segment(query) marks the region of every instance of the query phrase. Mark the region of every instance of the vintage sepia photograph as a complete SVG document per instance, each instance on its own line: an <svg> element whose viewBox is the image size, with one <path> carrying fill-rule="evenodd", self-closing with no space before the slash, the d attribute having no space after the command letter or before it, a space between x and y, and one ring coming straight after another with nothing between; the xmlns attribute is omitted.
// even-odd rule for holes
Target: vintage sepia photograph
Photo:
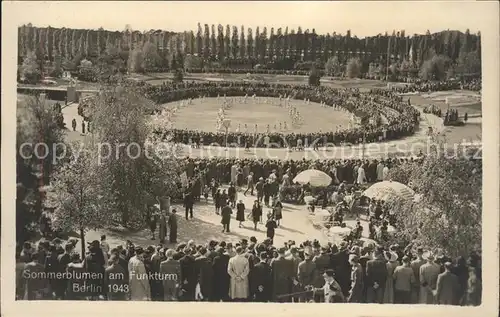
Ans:
<svg viewBox="0 0 500 317"><path fill-rule="evenodd" d="M484 47L482 34L485 16L472 14L469 6L449 3L357 2L83 2L26 2L23 16L16 19L17 60L10 61L17 70L17 98L10 108L15 115L15 173L15 217L2 225L15 231L15 265L1 271L15 277L14 301L120 301L381 304L480 306L483 300L483 244L483 158L483 112L491 116L483 102Z"/></svg>

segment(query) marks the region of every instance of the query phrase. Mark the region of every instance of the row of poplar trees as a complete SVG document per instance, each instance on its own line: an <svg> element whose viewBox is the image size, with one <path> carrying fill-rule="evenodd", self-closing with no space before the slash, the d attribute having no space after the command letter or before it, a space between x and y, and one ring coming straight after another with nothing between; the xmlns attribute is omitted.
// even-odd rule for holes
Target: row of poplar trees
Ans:
<svg viewBox="0 0 500 317"><path fill-rule="evenodd" d="M220 61L235 60L258 63L291 59L297 61L326 61L333 56L338 56L339 60L346 62L349 58L356 57L366 62L385 61L388 55L395 61L408 61L420 65L432 54L445 55L455 62L461 54L480 50L481 33L471 34L468 29L463 33L459 31L444 31L432 34L428 31L424 34L407 35L404 30L361 38L351 35L350 29L344 34L330 33L322 35L316 33L315 29L299 29L257 27L255 32L250 28L225 25L198 25L197 30L177 33L160 30L152 30L145 32L135 31L128 28L123 31L108 31L101 28L97 30L44 27L35 27L30 24L18 27L18 54L21 59L30 51L34 51L37 55L49 61L53 61L59 56L65 59L71 59L77 56L84 56L88 59L97 58L106 53L106 49L111 46L124 51L130 51L137 47L142 47L147 42L153 43L161 54L171 54L179 52L201 56L208 61Z"/></svg>

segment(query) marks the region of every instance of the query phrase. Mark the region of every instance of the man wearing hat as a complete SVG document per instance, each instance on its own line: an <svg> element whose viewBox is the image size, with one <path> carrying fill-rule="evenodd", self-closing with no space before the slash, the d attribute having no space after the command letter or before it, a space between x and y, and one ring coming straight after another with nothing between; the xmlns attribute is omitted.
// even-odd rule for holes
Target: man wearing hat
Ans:
<svg viewBox="0 0 500 317"><path fill-rule="evenodd" d="M62 243L61 239L57 238L54 238L52 242L55 248L57 255L60 255L64 253L65 252L63 246L62 248Z"/></svg>
<svg viewBox="0 0 500 317"><path fill-rule="evenodd" d="M106 262L105 261L104 255L100 246L100 242L97 240L93 240L95 241L90 242L88 247L89 253L85 258L83 265L86 272L93 274L102 278L93 278L87 281L87 285L92 285L87 289L92 290L90 296L96 298L104 292L103 285L103 281L105 266Z"/></svg>
<svg viewBox="0 0 500 317"><path fill-rule="evenodd" d="M236 249L236 255L229 260L228 265L228 273L230 276L230 296L232 300L238 301L242 301L246 300L249 296L249 283L248 276L250 271L249 262L243 253L244 253L244 249L239 245Z"/></svg>
<svg viewBox="0 0 500 317"><path fill-rule="evenodd" d="M340 286L342 290L345 297L349 297L349 291L351 287L351 267L349 261L349 254L348 243L345 241L341 241L339 248L339 250L335 255L335 261L332 261L333 265L333 269L335 270L336 274L336 279Z"/></svg>
<svg viewBox="0 0 500 317"><path fill-rule="evenodd" d="M385 259L383 254L384 250L380 247L375 251L375 255L374 259L367 261L366 268L366 276L365 281L367 285L367 303L377 303L381 304L383 303L385 287L387 279L388 273Z"/></svg>
<svg viewBox="0 0 500 317"><path fill-rule="evenodd" d="M457 295L459 292L460 287L458 279L456 275L451 272L453 266L451 262L445 262L444 267L445 271L438 275L436 289L434 293L437 304L444 305L455 305L457 301Z"/></svg>
<svg viewBox="0 0 500 317"><path fill-rule="evenodd" d="M364 291L363 270L359 262L359 256L356 254L349 254L349 262L352 268L351 273L351 284L349 292L348 302L357 303L362 303L363 299Z"/></svg>
<svg viewBox="0 0 500 317"><path fill-rule="evenodd" d="M245 205L243 202L243 200L239 200L239 201L236 205L237 212L236 213L236 221L239 221L239 227L240 229L243 225L244 220L245 222Z"/></svg>
<svg viewBox="0 0 500 317"><path fill-rule="evenodd" d="M227 300L229 292L229 288L230 278L228 271L229 255L225 253L224 247L225 245L224 241L222 241L216 251L217 255L213 258L213 265L212 265L214 273L213 279L216 283L214 281L214 289L213 293L214 297L214 301L223 301Z"/></svg>
<svg viewBox="0 0 500 317"><path fill-rule="evenodd" d="M416 252L417 254L417 258L411 262L410 266L412 269L414 273L416 282L413 287L412 290L412 297L411 302L415 304L421 302L419 301L420 293L420 268L423 264L427 263L426 262L423 258L424 251L422 247L418 247Z"/></svg>
<svg viewBox="0 0 500 317"><path fill-rule="evenodd" d="M230 232L230 223L232 211L232 209L230 205L226 205L222 208L221 213L221 223L223 226L223 228L222 232Z"/></svg>
<svg viewBox="0 0 500 317"><path fill-rule="evenodd" d="M259 203L262 203L263 198L264 194L263 195L264 185L264 178L262 177L260 177L255 187L255 188L257 192L257 201L258 199Z"/></svg>
<svg viewBox="0 0 500 317"><path fill-rule="evenodd" d="M273 300L277 302L290 302L291 298L288 296L281 296L291 293L292 279L295 275L293 271L293 262L285 258L286 248L282 247L278 249L278 257L271 261L272 276L273 286Z"/></svg>
<svg viewBox="0 0 500 317"><path fill-rule="evenodd" d="M170 249L166 251L166 260L160 263L160 275L167 277L167 276L173 278L163 278L163 301L177 301L180 289L180 283L182 280L181 269L179 261L174 259L175 251L176 250Z"/></svg>
<svg viewBox="0 0 500 317"><path fill-rule="evenodd" d="M293 246L291 242L289 242L291 246L290 250L290 254L286 258L293 262L293 267L292 274L293 272L292 281L292 288L291 292L294 293L299 292L302 290L302 286L300 284L298 280L298 267L302 260L299 256L298 250L297 247ZM293 302L299 302L299 296L295 296L291 298Z"/></svg>
<svg viewBox="0 0 500 317"><path fill-rule="evenodd" d="M306 246L304 249L304 259L298 266L298 272L297 274L298 280L302 288L304 289L310 286L315 286L317 282L318 278L318 271L316 265L313 261L313 257L312 250ZM301 296L299 300L303 302L309 302L312 298L312 293L307 293Z"/></svg>
<svg viewBox="0 0 500 317"><path fill-rule="evenodd" d="M268 257L267 252L263 251L259 253L259 263L255 264L250 277L250 287L251 298L256 302L269 302L271 299L272 273L270 265L267 262Z"/></svg>
<svg viewBox="0 0 500 317"><path fill-rule="evenodd" d="M198 280L198 276L196 270L194 254L196 253L194 249L190 248L188 243L184 250L184 256L179 260L181 268L181 273L182 279L181 283L183 291L182 301L195 301L195 293L196 287Z"/></svg>
<svg viewBox="0 0 500 317"><path fill-rule="evenodd" d="M212 260L207 257L207 248L201 247L198 252L200 256L195 259L195 264L196 270L198 277L198 282L200 286L200 290L204 301L206 301L213 298L212 292L213 290L213 277Z"/></svg>
<svg viewBox="0 0 500 317"><path fill-rule="evenodd" d="M143 260L144 255L144 251L142 247L136 247L134 250L135 255L129 260L128 269L129 275L130 297L131 301L151 301L151 293L149 280Z"/></svg>
<svg viewBox="0 0 500 317"><path fill-rule="evenodd" d="M403 256L402 260L403 264L395 268L393 275L394 283L394 303L399 304L411 304L411 293L413 288L416 283L415 275L410 265L410 260L408 256Z"/></svg>
<svg viewBox="0 0 500 317"><path fill-rule="evenodd" d="M440 266L434 262L435 258L431 252L428 252L423 255L423 259L428 262L424 264L420 267L419 273L420 281L420 304L434 304L435 300L433 292L436 288L438 275L440 274Z"/></svg>
<svg viewBox="0 0 500 317"><path fill-rule="evenodd" d="M125 278L125 271L123 267L119 264L119 258L117 254L112 254L109 261L109 266L106 268L104 278L104 289L107 294L107 300L117 301L121 301L126 300L129 292L129 287L128 282Z"/></svg>
<svg viewBox="0 0 500 317"><path fill-rule="evenodd" d="M323 276L325 283L323 287L324 301L326 303L340 303L345 302L345 298L340 287L335 278L334 270L328 268L323 274Z"/></svg>

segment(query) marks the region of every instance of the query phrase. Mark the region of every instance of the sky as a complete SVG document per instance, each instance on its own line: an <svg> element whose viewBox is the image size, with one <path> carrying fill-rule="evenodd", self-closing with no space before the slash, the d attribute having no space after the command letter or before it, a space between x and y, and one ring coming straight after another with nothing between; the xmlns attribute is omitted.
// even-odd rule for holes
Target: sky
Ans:
<svg viewBox="0 0 500 317"><path fill-rule="evenodd" d="M436 32L448 29L464 31L468 28L474 33L488 25L497 17L498 11L492 10L491 4L466 1L445 2L437 1L423 2L392 1L366 2L362 1L342 2L326 2L307 1L285 2L263 1L259 2L245 1L224 2L210 1L168 2L104 1L52 1L48 2L38 1L4 2L2 4L2 14L5 7L14 11L8 13L8 19L15 19L18 25L31 23L35 26L44 27L48 26L57 27L96 29L102 27L107 30L124 30L127 23L132 29L141 31L153 29L159 29L178 32L197 29L197 23L206 24L227 24L254 28L257 26L271 28L287 27L296 29L300 25L303 30L315 28L317 34L336 33L345 34L347 30L351 30L351 34L359 37L370 36L394 30L404 30L407 35L417 33Z"/></svg>

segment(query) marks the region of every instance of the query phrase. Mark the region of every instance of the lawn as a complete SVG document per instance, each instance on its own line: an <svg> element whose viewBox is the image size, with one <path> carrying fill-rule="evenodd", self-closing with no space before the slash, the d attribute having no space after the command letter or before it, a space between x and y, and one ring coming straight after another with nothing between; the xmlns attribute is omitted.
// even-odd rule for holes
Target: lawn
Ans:
<svg viewBox="0 0 500 317"><path fill-rule="evenodd" d="M291 121L287 108L265 103L264 100L279 102L278 98L258 98L254 100L248 97L247 104L241 103L235 103L232 108L226 111L226 118L231 119L231 131L235 131L240 123L240 131L244 131L244 125L247 124L248 132L253 132L255 124L258 124L258 132L264 132L268 123L273 131L275 123L279 130L279 122L286 122L291 133ZM296 100L292 100L292 104L297 108L303 119L303 125L293 130L293 132L305 133L323 131L335 131L337 126L347 127L349 122L350 115L346 112L335 110L330 107L323 107L318 103L313 103L307 104L302 101ZM194 104L180 108L177 112L174 120L175 128L181 129L198 130L210 132L215 132L218 112L222 104L222 99L212 98L207 98L202 101L198 99L193 100ZM166 104L165 107L170 108L174 107L179 102Z"/></svg>

